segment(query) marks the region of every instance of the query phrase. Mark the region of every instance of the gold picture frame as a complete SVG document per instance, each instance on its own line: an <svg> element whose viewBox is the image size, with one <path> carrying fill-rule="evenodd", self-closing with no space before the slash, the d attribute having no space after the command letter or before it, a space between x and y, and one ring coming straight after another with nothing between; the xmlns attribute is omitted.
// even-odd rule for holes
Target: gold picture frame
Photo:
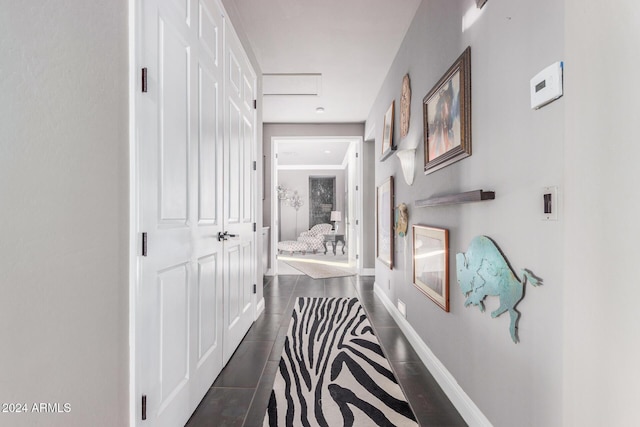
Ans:
<svg viewBox="0 0 640 427"><path fill-rule="evenodd" d="M393 145L394 121L394 113L395 99L391 104L384 116L382 141L381 160L386 159L396 149Z"/></svg>
<svg viewBox="0 0 640 427"><path fill-rule="evenodd" d="M449 312L449 253L448 230L420 225L413 225L413 284L423 293L446 312Z"/></svg>
<svg viewBox="0 0 640 427"><path fill-rule="evenodd" d="M393 269L394 253L394 177L390 175L381 185L377 187L376 194L376 257L390 269Z"/></svg>

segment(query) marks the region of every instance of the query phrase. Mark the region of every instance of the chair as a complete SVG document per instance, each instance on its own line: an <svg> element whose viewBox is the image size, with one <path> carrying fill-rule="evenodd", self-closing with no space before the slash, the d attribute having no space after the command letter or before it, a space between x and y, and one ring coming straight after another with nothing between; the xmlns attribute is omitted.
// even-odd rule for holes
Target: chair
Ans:
<svg viewBox="0 0 640 427"><path fill-rule="evenodd" d="M294 252L301 252L304 256L308 250L308 246L305 242L299 241L282 241L277 243L278 253L289 252L292 256Z"/></svg>
<svg viewBox="0 0 640 427"><path fill-rule="evenodd" d="M301 233L297 240L300 242L303 242L307 244L309 250L313 251L314 253L319 249L324 248L324 235L330 233L332 228L332 224L317 224L307 231Z"/></svg>

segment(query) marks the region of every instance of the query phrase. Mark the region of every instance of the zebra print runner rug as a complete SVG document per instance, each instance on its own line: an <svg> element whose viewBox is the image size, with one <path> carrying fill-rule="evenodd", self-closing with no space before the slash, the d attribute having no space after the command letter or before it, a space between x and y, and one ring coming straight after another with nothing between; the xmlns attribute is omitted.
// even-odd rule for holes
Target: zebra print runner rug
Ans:
<svg viewBox="0 0 640 427"><path fill-rule="evenodd" d="M415 417L384 355L361 305L357 298L298 298L293 313L273 389L263 423L264 427L285 426L417 426Z"/></svg>

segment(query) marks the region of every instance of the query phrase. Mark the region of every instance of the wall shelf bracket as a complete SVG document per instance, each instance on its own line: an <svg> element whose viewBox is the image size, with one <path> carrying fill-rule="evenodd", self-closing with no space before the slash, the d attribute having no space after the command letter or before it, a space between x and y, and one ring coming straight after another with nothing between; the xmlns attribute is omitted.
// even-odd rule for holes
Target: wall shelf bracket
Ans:
<svg viewBox="0 0 640 427"><path fill-rule="evenodd" d="M388 158L397 151L398 147L399 146L392 146L384 153L380 156L379 161L381 162L387 159Z"/></svg>

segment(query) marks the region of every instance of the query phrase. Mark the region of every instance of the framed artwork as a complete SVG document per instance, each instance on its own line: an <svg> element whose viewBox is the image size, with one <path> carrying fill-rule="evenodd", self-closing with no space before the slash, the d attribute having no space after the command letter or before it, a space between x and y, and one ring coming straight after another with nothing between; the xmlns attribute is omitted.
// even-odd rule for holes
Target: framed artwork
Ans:
<svg viewBox="0 0 640 427"><path fill-rule="evenodd" d="M394 149L393 144L393 138L394 116L394 109L395 99L385 114L383 124L382 154L382 159L386 158Z"/></svg>
<svg viewBox="0 0 640 427"><path fill-rule="evenodd" d="M406 74L403 79L401 92L400 109L400 119L401 137L406 137L409 131L410 119L411 94L410 81L409 74Z"/></svg>
<svg viewBox="0 0 640 427"><path fill-rule="evenodd" d="M309 176L309 223L308 227L310 228L318 224L331 223L331 212L336 210L336 176Z"/></svg>
<svg viewBox="0 0 640 427"><path fill-rule="evenodd" d="M449 313L449 255L448 230L420 225L413 225L413 282L416 287L445 311Z"/></svg>
<svg viewBox="0 0 640 427"><path fill-rule="evenodd" d="M424 173L429 174L471 155L471 55L469 46L423 99L424 141Z"/></svg>
<svg viewBox="0 0 640 427"><path fill-rule="evenodd" d="M391 176L377 187L376 198L376 254L377 258L391 269L393 269L394 241L394 178Z"/></svg>

